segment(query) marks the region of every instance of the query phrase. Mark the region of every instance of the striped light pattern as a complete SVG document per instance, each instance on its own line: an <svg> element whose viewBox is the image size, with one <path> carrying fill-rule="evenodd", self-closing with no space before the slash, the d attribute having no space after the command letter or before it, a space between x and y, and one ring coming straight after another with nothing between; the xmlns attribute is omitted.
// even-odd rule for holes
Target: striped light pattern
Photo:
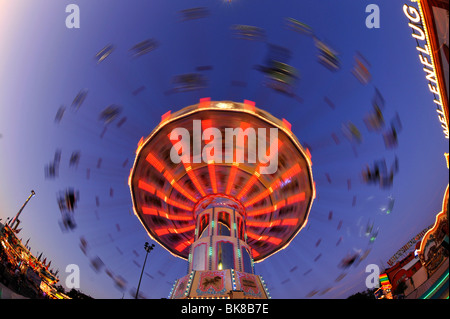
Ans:
<svg viewBox="0 0 450 319"><path fill-rule="evenodd" d="M257 108L254 102L246 100L242 104L228 101L217 102L204 97L199 103L176 112L166 112L161 118L161 122L147 138L141 138L137 145L136 158L128 180L132 196L134 213L140 220L150 237L159 243L175 256L185 259L189 259L189 249L196 233L196 209L207 196L229 196L241 205L245 212L243 224L245 229L243 235L250 248L254 262L259 262L281 249L285 248L306 223L315 193L315 187L311 170L311 154L301 146L292 132L291 124L286 119L280 120ZM277 160L278 168L274 174L270 175L261 174L261 168L268 164L259 161L259 153L254 163L247 161L256 155L247 150L254 132L258 134L263 127L267 133L270 128L278 128L276 152L266 144L265 160ZM232 155L229 149L222 150L222 161L218 160L213 151L203 153L205 145L209 144L216 135L205 138L202 134L201 146L195 142L192 135L197 127L202 132L209 128L215 128L214 133L220 131L223 139L227 128L233 128L233 144ZM189 141L184 135L175 137L171 133L173 129L180 127L191 134ZM175 163L171 161L169 152L175 147L181 162ZM200 120L202 124L194 127L194 120ZM230 163L223 160L234 160ZM266 143L272 143L266 138Z"/></svg>

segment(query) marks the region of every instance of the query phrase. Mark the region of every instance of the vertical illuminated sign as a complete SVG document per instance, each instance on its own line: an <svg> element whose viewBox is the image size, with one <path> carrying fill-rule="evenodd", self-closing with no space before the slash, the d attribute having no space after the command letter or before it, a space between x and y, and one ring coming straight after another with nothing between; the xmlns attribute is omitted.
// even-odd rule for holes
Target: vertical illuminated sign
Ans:
<svg viewBox="0 0 450 319"><path fill-rule="evenodd" d="M412 37L416 39L417 44L416 48L419 52L419 57L420 61L424 67L425 76L428 81L428 87L434 96L433 102L435 103L439 121L446 139L449 139L448 120L444 111L442 97L439 80L437 76L436 69L432 53L432 48L428 33L428 31L424 22L424 16L421 7L420 1L410 0L417 3L419 10L406 4L403 5L403 12L409 20L408 26L412 27Z"/></svg>

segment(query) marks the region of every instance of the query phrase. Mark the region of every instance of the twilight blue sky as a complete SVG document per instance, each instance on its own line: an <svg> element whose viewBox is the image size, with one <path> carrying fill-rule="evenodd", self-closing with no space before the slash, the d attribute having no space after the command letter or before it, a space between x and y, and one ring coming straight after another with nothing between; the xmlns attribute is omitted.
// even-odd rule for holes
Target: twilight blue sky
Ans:
<svg viewBox="0 0 450 319"><path fill-rule="evenodd" d="M388 259L410 239L433 222L441 207L443 194L449 179L443 153L448 151L448 141L443 136L407 20L402 11L403 1L338 1L212 0L154 0L112 1L0 0L0 185L0 219L15 215L33 188L37 194L23 211L20 238L29 239L32 252L42 252L60 272L61 284L65 282L67 264L78 264L81 270L81 291L98 298L132 298L131 292L137 285L144 257L143 243L149 239L136 217L131 215L131 201L127 180L139 138L148 135L159 122L162 114L196 103L203 97L219 100L254 100L257 106L280 118L287 118L300 142L311 145L313 172L318 194L307 225L285 250L256 265L256 272L264 277L273 298L344 298L355 292L365 290L365 267L372 262L384 267ZM257 64L262 64L267 54L267 42L285 47L293 53L289 63L299 70L300 78L295 90L303 103L273 91L263 85L264 76L253 68ZM172 256L158 245L149 256L141 289L147 298L166 298L174 281L186 274L186 262ZM367 131L362 119L370 110L375 86L386 100L384 115L387 123L398 111L403 127L396 150L386 150L381 135ZM317 50L311 38L287 29L284 24L285 17L291 17L310 25L317 37L331 45L339 54L342 65L339 71L331 72L317 62ZM396 156L399 160L399 171L390 190L361 183L360 173L364 165L385 157L389 166ZM60 217L55 194L68 187L80 190L80 201L75 215L78 226L73 232L63 233L58 224ZM202 72L208 77L208 87L200 91L167 95L173 76L194 71L197 66L211 65L214 69ZM101 139L103 124L97 120L100 113L109 104L122 105L127 120L121 128L111 125ZM230 28L234 24L252 25L265 29L266 41L247 41L234 38ZM371 82L362 86L351 73L355 52L359 52L370 62ZM340 130L343 122L352 121L363 133L363 142L356 146L357 157ZM138 58L132 58L128 50L137 43L150 38L156 39L160 45L155 51ZM45 179L44 168L58 148L63 150L59 176L56 180ZM79 29L67 29L65 6L71 3L79 4L82 21ZM342 271L337 265L347 254L367 250L371 253L357 266ZM381 25L380 29L367 29L365 8L370 2L380 7ZM179 11L194 7L208 7L210 15L199 20L181 21ZM78 113L69 108L74 98L83 87L90 91ZM371 245L361 231L369 222L380 228L376 241ZM107 44L113 44L116 50L99 65L94 59L95 54ZM105 269L124 278L127 282L125 291L117 290ZM105 268L97 273L89 266L89 260L97 255L105 262ZM78 168L69 167L70 154L76 150L82 152ZM394 211L387 216L381 209L387 205L389 195L395 198ZM85 237L91 247L86 257L79 248L80 236ZM55 114L62 104L68 108L60 124L54 122ZM231 80L245 81L247 87L232 87ZM333 110L323 101L326 95L337 105ZM146 90L135 96L131 92L144 85ZM341 139L337 146L331 137L333 132ZM96 167L99 158L103 158L101 169ZM347 189L347 179L352 180L352 189ZM87 168L91 171L90 179L85 178ZM347 274L342 280L335 282L342 273ZM328 220L329 211L333 211L333 220ZM97 195L101 201L98 208L95 201ZM336 229L341 219L342 229Z"/></svg>

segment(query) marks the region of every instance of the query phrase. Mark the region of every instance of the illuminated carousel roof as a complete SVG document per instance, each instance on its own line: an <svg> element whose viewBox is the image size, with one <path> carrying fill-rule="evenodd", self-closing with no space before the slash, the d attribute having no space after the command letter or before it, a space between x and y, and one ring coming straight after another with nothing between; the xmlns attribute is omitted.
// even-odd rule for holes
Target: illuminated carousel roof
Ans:
<svg viewBox="0 0 450 319"><path fill-rule="evenodd" d="M165 113L161 122L146 139L140 139L134 164L130 172L129 183L135 213L150 236L174 255L187 260L190 246L194 242L195 224L194 208L201 199L214 194L228 196L240 202L245 210L247 233L247 241L252 250L254 261L260 261L287 246L306 223L315 195L309 152L304 150L290 130L290 125L287 121L277 119L270 114L256 107L249 100L242 103L201 99L199 103L185 108L175 113ZM179 163L174 163L170 153L176 143L182 143L181 149L177 149L179 154L190 148L184 139L171 140L170 135L173 129L180 128L187 130L191 146L194 142L193 120L200 120L202 132L209 128L217 128L225 138L227 128L253 128L256 133L260 132L257 128L265 128L269 137L269 128L277 128L278 152L269 152L270 138L266 138L266 158L255 153L257 149L250 147L247 139L244 146L238 142L233 144L234 150L242 147L246 150L243 161L226 161L226 148L222 150L223 161L199 160L194 150ZM277 168L273 174L262 174L262 167L267 167L272 161L277 161ZM204 150L205 141L201 141L201 149ZM260 142L258 133L256 140Z"/></svg>

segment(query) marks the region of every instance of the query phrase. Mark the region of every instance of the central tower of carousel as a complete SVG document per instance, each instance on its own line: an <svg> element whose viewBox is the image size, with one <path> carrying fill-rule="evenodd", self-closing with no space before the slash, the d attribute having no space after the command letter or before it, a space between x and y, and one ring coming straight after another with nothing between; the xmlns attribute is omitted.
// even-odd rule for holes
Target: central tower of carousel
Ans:
<svg viewBox="0 0 450 319"><path fill-rule="evenodd" d="M246 100L242 103L226 101L215 101L205 98L198 103L174 113L169 112L162 116L161 122L146 139L140 140L129 179L134 212L151 238L175 256L187 260L189 264L188 274L177 280L169 298L270 298L262 278L254 273L254 262L259 262L286 247L306 224L315 195L309 152L305 151L291 131L289 123L255 107L254 103Z"/></svg>

